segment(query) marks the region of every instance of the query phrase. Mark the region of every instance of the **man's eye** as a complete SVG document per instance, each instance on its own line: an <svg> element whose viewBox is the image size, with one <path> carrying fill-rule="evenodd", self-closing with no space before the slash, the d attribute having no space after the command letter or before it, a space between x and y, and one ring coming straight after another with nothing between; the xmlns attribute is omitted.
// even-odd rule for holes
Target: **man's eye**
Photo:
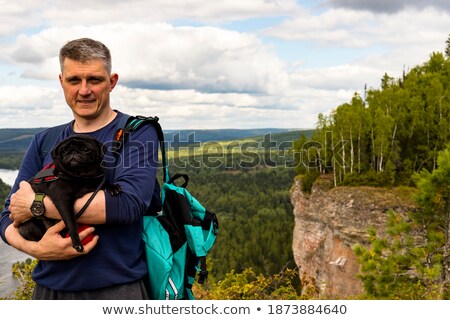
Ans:
<svg viewBox="0 0 450 320"><path fill-rule="evenodd" d="M94 78L93 78L88 81L92 84L98 84L102 82L102 79Z"/></svg>

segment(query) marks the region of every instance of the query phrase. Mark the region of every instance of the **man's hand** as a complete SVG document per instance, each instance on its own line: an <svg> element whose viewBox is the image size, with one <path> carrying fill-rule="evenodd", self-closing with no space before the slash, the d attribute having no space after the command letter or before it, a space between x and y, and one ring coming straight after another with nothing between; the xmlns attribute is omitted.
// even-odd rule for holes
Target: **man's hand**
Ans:
<svg viewBox="0 0 450 320"><path fill-rule="evenodd" d="M18 249L39 260L66 260L87 254L95 247L99 239L98 235L94 236L92 240L85 245L83 252L77 252L72 246L71 238L63 238L60 233L65 227L64 221L60 221L48 229L41 240L37 242L25 240L20 234L17 228L14 228L12 224L8 226L5 232L5 235L10 245ZM90 227L79 233L81 240L85 239L90 234L94 232L94 228Z"/></svg>
<svg viewBox="0 0 450 320"><path fill-rule="evenodd" d="M11 195L9 208L10 214L9 218L14 222L14 227L18 227L22 223L32 218L33 217L30 208L34 200L35 194L29 183L25 181L21 181L19 185L19 189L15 193Z"/></svg>
<svg viewBox="0 0 450 320"><path fill-rule="evenodd" d="M80 253L73 248L71 238L63 238L60 233L65 227L64 221L61 221L48 229L41 240L37 244L33 256L41 260L66 260L89 253L94 248L98 241L99 236L94 236L93 239L84 246L84 251ZM81 241L95 230L92 226L79 233Z"/></svg>

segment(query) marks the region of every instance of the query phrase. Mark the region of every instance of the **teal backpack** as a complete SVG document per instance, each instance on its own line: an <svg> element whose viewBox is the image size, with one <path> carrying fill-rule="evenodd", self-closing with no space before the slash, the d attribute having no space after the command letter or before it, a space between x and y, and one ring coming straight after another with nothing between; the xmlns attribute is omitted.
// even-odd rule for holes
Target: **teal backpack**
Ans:
<svg viewBox="0 0 450 320"><path fill-rule="evenodd" d="M206 257L217 237L219 225L216 215L203 207L186 189L189 179L187 174L177 174L170 176L165 148L164 135L157 117L128 116L124 115L116 126L112 146L113 154L116 155L127 141L131 132L143 125L153 125L157 130L163 165L163 183L161 188L157 180L151 206L144 217L142 238L145 244L145 252L148 269L148 288L149 298L153 300L165 300L195 299L192 288L198 273L197 283L203 284L208 275L206 263ZM40 150L42 160L50 150L68 123L54 128L46 135ZM175 181L183 180L180 186L176 185Z"/></svg>
<svg viewBox="0 0 450 320"><path fill-rule="evenodd" d="M149 295L150 299L163 300L195 299L192 290L192 286L198 273L198 283L203 284L208 275L206 264L206 258L217 237L219 225L216 215L204 208L202 204L193 197L186 188L189 180L188 174L176 174L170 177L163 133L157 117L144 117L140 116L129 117L125 123L126 115L116 130L115 140L120 148L126 141L130 133L142 125L151 124L156 128L160 145L163 168L163 182L160 192L160 200L162 204L162 211L156 214L151 209L144 217L144 226L142 238L145 244L145 251L148 268L148 275ZM174 183L182 179L182 184L179 186ZM160 186L157 182L155 187Z"/></svg>

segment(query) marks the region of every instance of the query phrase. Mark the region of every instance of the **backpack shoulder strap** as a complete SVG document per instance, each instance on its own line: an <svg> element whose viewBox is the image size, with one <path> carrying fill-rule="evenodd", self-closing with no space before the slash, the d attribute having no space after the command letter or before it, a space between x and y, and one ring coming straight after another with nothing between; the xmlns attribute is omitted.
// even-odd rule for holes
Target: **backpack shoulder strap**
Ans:
<svg viewBox="0 0 450 320"><path fill-rule="evenodd" d="M71 122L67 123L50 128L44 138L39 150L39 155L42 161L44 161L44 160L47 155L53 148L57 140L61 135L64 130L70 123Z"/></svg>
<svg viewBox="0 0 450 320"><path fill-rule="evenodd" d="M114 135L114 140L112 150L117 153L123 146L129 138L129 135L134 131L143 125L151 123L156 129L161 151L162 157L164 176L163 178L165 182L169 181L169 175L167 163L167 159L165 149L164 135L158 117L133 116L125 115L120 120L116 127Z"/></svg>

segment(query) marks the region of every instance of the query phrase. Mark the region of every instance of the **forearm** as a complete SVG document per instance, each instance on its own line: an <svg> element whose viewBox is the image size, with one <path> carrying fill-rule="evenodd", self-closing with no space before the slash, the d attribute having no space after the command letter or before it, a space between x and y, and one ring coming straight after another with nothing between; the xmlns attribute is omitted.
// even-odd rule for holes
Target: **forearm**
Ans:
<svg viewBox="0 0 450 320"><path fill-rule="evenodd" d="M37 250L38 242L33 241L29 241L23 238L19 233L18 229L13 226L13 223L6 228L5 233L5 237L10 245L15 248L33 257L38 258L39 258L38 249Z"/></svg>
<svg viewBox="0 0 450 320"><path fill-rule="evenodd" d="M105 194L103 190L100 190L96 195L83 213L78 220L79 222L87 224L104 224L106 221L106 211ZM74 210L75 208L75 215L79 212L91 196L93 193L89 193L78 199L75 203Z"/></svg>
<svg viewBox="0 0 450 320"><path fill-rule="evenodd" d="M78 220L79 222L87 224L104 224L106 220L105 199L104 191L100 190L96 195L83 213ZM44 204L46 208L45 216L48 218L60 220L61 217L51 198L45 196L44 200ZM78 199L76 201L74 205L74 214L77 214L88 200L93 193L89 193Z"/></svg>
<svg viewBox="0 0 450 320"><path fill-rule="evenodd" d="M70 238L63 238L60 233L65 227L65 223L61 221L48 229L40 241L28 241L21 236L17 228L12 225L8 226L5 232L5 236L9 244L19 250L39 260L67 260L89 253L97 244L99 237L95 235L92 240L85 245L83 252L79 252L72 247L72 243ZM94 231L94 228L88 228L80 232L81 241Z"/></svg>

